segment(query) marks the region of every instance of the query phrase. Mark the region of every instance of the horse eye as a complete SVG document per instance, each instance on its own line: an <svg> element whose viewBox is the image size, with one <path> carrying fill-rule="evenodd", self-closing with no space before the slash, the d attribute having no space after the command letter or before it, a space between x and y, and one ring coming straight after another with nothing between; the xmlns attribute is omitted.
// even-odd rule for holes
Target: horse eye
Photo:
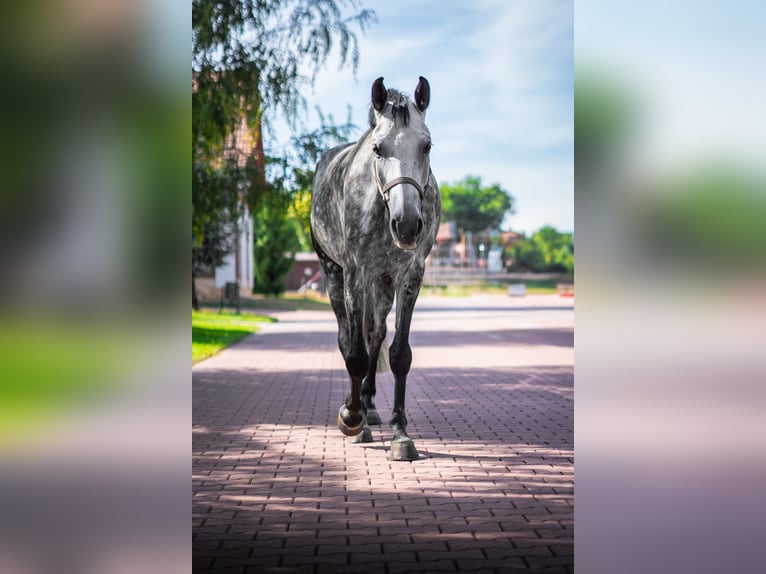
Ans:
<svg viewBox="0 0 766 574"><path fill-rule="evenodd" d="M380 148L378 144L374 144L372 150L373 148L373 153L378 157L380 157Z"/></svg>
<svg viewBox="0 0 766 574"><path fill-rule="evenodd" d="M431 149L432 145L429 141L424 147L423 152L425 154L429 154L429 153Z"/></svg>

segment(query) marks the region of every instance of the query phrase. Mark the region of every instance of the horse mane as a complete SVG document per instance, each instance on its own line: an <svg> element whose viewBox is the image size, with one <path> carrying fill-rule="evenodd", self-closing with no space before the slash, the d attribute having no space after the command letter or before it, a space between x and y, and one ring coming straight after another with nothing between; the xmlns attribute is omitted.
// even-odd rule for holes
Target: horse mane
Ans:
<svg viewBox="0 0 766 574"><path fill-rule="evenodd" d="M409 123L409 109L408 105L410 100L405 94L395 89L387 89L387 101L390 105L391 113L393 119L396 124L400 119L406 127ZM374 128L376 124L374 109L370 105L369 116L369 122L370 128Z"/></svg>

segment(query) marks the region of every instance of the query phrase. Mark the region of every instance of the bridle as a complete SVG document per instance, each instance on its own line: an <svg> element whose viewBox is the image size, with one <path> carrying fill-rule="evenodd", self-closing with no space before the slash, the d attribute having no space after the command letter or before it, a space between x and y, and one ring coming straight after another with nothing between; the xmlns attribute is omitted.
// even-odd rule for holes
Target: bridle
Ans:
<svg viewBox="0 0 766 574"><path fill-rule="evenodd" d="M407 183L413 186L419 193L422 202L424 196L424 187L428 188L428 184L423 186L417 181L411 177L403 176L394 178L383 185L380 179L378 168L377 159L373 159L373 173L378 191L386 205L388 205L390 198L390 190L394 187L398 185Z"/></svg>

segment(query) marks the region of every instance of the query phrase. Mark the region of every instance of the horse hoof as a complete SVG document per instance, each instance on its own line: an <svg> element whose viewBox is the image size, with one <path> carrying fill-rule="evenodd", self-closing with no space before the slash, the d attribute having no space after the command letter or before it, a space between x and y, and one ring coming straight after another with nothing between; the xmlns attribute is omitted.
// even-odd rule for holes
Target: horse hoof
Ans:
<svg viewBox="0 0 766 574"><path fill-rule="evenodd" d="M355 418L345 405L340 408L337 420L338 426L342 433L347 436L354 436L358 435L363 431L364 423L364 418L361 413L357 413L358 419L358 423L353 422ZM351 419L352 421L349 425L344 422L344 414L346 419Z"/></svg>
<svg viewBox="0 0 766 574"><path fill-rule="evenodd" d="M391 460L398 461L411 461L419 459L419 455L413 441L410 439L403 439L405 440L393 441L391 442L390 456Z"/></svg>
<svg viewBox="0 0 766 574"><path fill-rule="evenodd" d="M374 409L368 409L366 416L368 425L381 425L382 421L380 416L377 410L373 408Z"/></svg>
<svg viewBox="0 0 766 574"><path fill-rule="evenodd" d="M354 444L361 443L369 443L374 442L371 430L368 426L365 425L361 433L355 436L349 437L349 442Z"/></svg>

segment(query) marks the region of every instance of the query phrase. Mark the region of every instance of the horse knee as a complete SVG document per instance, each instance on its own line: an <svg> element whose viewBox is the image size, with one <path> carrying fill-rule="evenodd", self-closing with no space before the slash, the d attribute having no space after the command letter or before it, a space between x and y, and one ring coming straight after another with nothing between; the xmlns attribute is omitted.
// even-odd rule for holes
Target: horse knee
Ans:
<svg viewBox="0 0 766 574"><path fill-rule="evenodd" d="M345 363L347 371L352 378L362 379L367 373L369 359L366 350L356 350L358 351L346 353L344 356Z"/></svg>
<svg viewBox="0 0 766 574"><path fill-rule="evenodd" d="M398 347L393 346L390 348L389 357L390 365L392 373L397 376L404 376L409 372L412 361L412 354L410 345L406 343L404 345L396 346Z"/></svg>

